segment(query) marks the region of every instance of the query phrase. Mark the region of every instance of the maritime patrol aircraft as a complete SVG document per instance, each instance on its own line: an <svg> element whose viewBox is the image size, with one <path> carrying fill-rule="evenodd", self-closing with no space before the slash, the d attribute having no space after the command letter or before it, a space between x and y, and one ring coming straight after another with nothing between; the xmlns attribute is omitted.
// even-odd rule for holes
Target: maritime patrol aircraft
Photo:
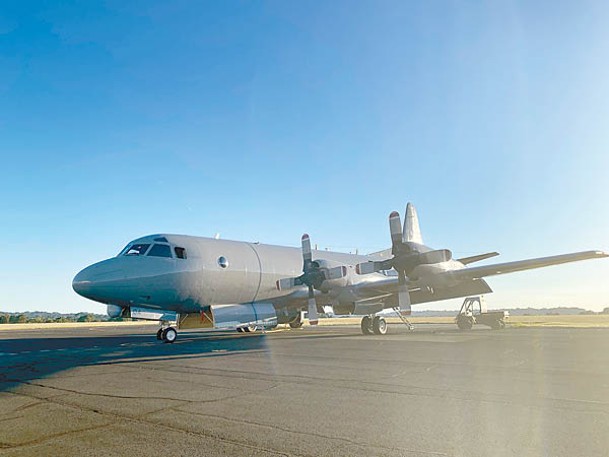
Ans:
<svg viewBox="0 0 609 457"><path fill-rule="evenodd" d="M160 320L162 325L156 337L166 342L175 342L178 328L233 328L239 331L253 331L287 322L293 329L303 325L303 310L308 310L309 324L318 324L318 309L325 305L332 306L336 314L363 315L360 328L364 334L384 334L388 331L385 319L376 313L392 307L404 315L410 315L411 305L493 292L483 278L491 276L571 262L609 256L601 251L589 251L480 266L469 265L499 255L496 251L455 260L448 249L433 249L424 245L415 208L408 202L403 227L399 214L394 210L389 217L392 248L367 255L357 255L326 251L312 250L309 235L302 235L301 249L263 244L179 235L161 234L146 236L132 241L115 257L94 264L79 272L73 280L73 289L82 296L106 304L109 316Z"/></svg>

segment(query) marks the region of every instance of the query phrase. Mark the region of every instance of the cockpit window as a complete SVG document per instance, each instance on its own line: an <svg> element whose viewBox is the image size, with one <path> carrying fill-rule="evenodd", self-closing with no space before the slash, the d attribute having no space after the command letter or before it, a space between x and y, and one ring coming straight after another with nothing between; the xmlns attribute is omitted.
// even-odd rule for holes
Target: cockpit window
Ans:
<svg viewBox="0 0 609 457"><path fill-rule="evenodd" d="M154 244L150 250L147 255L149 256L162 257L166 257L171 258L172 256L170 246L165 244Z"/></svg>
<svg viewBox="0 0 609 457"><path fill-rule="evenodd" d="M125 251L125 256L138 255L144 255L150 246L150 244L135 244L128 247Z"/></svg>
<svg viewBox="0 0 609 457"><path fill-rule="evenodd" d="M164 237L158 237L160 238L155 238L154 241L157 242L161 242L168 243L168 240Z"/></svg>
<svg viewBox="0 0 609 457"><path fill-rule="evenodd" d="M187 257L186 251L185 248L181 247L175 247L174 250L177 258L180 259L186 259Z"/></svg>

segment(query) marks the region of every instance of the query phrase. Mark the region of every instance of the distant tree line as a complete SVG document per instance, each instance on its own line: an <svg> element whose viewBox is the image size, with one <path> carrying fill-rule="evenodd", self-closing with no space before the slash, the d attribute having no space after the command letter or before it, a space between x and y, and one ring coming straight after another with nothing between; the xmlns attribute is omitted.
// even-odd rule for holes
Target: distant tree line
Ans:
<svg viewBox="0 0 609 457"><path fill-rule="evenodd" d="M0 324L29 323L56 323L79 322L99 322L108 320L107 316L90 313L64 314L39 312L31 313L14 313L0 312Z"/></svg>

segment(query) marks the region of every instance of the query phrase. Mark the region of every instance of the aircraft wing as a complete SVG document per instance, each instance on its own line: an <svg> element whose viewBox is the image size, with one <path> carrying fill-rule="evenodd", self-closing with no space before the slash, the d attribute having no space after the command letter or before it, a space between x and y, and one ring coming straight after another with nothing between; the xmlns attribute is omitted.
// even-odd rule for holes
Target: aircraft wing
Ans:
<svg viewBox="0 0 609 457"><path fill-rule="evenodd" d="M572 262L590 259L608 257L609 255L602 251L585 251L581 252L524 260L501 263L491 265L465 268L460 270L447 271L442 275L449 275L451 278L459 280L478 279L485 277L521 271Z"/></svg>
<svg viewBox="0 0 609 457"><path fill-rule="evenodd" d="M492 290L484 280L480 279L474 279L460 281L456 284L436 289L414 284L409 285L409 292L411 299L413 305L429 302L462 297L470 295L479 295L493 292ZM366 283L362 283L352 286L360 295L360 301L367 301L384 298L398 292L398 277L391 277L378 281Z"/></svg>
<svg viewBox="0 0 609 457"><path fill-rule="evenodd" d="M497 275L538 268L589 259L608 257L607 253L600 251L587 251L581 252L509 262L485 266L473 267L468 267L458 270L452 270L437 274L434 287L430 288L426 287L425 280L413 282L409 288L412 304L422 303L472 295L477 295L492 292L489 286L482 278ZM383 294L396 294L398 287L397 277L388 277L381 280L376 280L357 284L353 286L361 296L379 297ZM443 277L450 280L446 286L436 287L438 277Z"/></svg>

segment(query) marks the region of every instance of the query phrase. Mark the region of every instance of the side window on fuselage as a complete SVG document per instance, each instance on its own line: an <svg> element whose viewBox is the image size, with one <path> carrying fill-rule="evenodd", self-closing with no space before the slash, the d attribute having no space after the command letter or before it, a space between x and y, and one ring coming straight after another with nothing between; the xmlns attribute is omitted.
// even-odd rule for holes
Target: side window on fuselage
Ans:
<svg viewBox="0 0 609 457"><path fill-rule="evenodd" d="M185 248L181 247L175 247L174 250L175 254L178 259L186 259L187 257L186 251Z"/></svg>
<svg viewBox="0 0 609 457"><path fill-rule="evenodd" d="M162 257L172 258L171 250L170 246L165 244L154 244L146 256Z"/></svg>

